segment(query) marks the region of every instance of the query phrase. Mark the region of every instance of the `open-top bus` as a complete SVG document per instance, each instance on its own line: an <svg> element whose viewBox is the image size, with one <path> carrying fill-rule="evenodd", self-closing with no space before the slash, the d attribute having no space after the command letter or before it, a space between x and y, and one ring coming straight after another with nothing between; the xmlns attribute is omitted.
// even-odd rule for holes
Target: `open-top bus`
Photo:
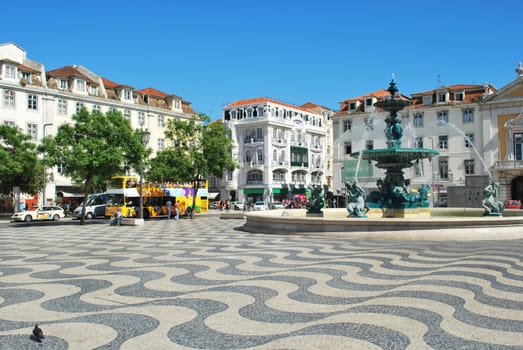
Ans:
<svg viewBox="0 0 523 350"><path fill-rule="evenodd" d="M170 200L174 208L175 203L178 202L180 209L180 215L190 215L193 210L196 213L208 212L208 189L206 180L198 190L195 203L195 209L193 207L194 188L189 184L163 183L164 184L152 183L144 183L142 188L143 206L143 218L147 219L151 217L166 216L167 212L166 203ZM140 187L136 176L114 176L109 183L106 192L108 196L108 203L105 214L106 217L111 217L119 207L124 217L138 217L137 213L139 209L140 193Z"/></svg>

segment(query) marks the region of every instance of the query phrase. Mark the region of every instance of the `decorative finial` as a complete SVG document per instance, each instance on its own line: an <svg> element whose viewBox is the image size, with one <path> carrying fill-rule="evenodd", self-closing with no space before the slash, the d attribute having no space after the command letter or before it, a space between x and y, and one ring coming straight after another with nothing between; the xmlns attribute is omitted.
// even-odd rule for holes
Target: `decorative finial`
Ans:
<svg viewBox="0 0 523 350"><path fill-rule="evenodd" d="M395 95L398 91L396 84L394 80L394 74L392 79L387 90L388 91L389 91L391 95L391 99L393 100L395 99Z"/></svg>
<svg viewBox="0 0 523 350"><path fill-rule="evenodd" d="M515 72L516 72L518 76L522 76L523 74L523 66L521 60L518 64L518 66L515 70Z"/></svg>

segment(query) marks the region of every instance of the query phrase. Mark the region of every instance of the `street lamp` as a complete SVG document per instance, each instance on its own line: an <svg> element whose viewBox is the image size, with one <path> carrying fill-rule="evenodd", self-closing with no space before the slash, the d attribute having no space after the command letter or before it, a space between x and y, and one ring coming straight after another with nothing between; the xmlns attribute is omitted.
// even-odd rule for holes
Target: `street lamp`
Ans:
<svg viewBox="0 0 523 350"><path fill-rule="evenodd" d="M435 173L433 157L430 157L431 169L431 173L432 189L433 208L436 204L434 187L435 185ZM434 149L434 138L433 138L429 136L427 137L431 142L431 149Z"/></svg>
<svg viewBox="0 0 523 350"><path fill-rule="evenodd" d="M45 196L46 198L46 176L47 178L46 172L46 168L44 164L43 169L43 180L42 199L42 207L46 205L45 200L46 202ZM43 124L43 139L45 139L46 135L46 127L55 125L52 123L47 123Z"/></svg>
<svg viewBox="0 0 523 350"><path fill-rule="evenodd" d="M140 178L139 183L140 181L139 200L139 218L143 220L143 170L145 161L144 159L140 159L141 164L140 165ZM150 132L146 130L142 131L141 132L141 143L145 146L149 143L150 137Z"/></svg>

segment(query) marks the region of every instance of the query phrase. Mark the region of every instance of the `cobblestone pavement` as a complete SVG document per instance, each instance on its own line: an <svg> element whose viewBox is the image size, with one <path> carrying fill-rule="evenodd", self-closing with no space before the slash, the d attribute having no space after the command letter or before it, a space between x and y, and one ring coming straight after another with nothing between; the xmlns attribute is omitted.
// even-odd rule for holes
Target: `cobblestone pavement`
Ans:
<svg viewBox="0 0 523 350"><path fill-rule="evenodd" d="M0 225L0 349L323 349L523 349L523 240L450 242L351 240L340 237L250 234L242 231L243 219L225 220L209 214L172 222L165 220L147 221L144 226L110 227L105 220L81 226L74 222ZM41 345L30 337L35 322L44 330L45 338Z"/></svg>

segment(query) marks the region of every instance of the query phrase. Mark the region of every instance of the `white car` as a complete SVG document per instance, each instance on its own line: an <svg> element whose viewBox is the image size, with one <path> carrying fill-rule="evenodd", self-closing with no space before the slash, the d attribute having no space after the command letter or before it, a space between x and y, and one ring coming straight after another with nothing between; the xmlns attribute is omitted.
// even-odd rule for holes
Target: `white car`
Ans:
<svg viewBox="0 0 523 350"><path fill-rule="evenodd" d="M50 220L57 221L65 217L65 214L63 208L56 206L46 206L33 210L27 210L13 214L11 218L14 221L23 221L28 222L35 221Z"/></svg>
<svg viewBox="0 0 523 350"><path fill-rule="evenodd" d="M263 201L257 201L259 202L255 202L254 206L254 210L256 211L265 210L268 208L266 203Z"/></svg>
<svg viewBox="0 0 523 350"><path fill-rule="evenodd" d="M279 201L276 201L272 203L272 208L275 209L284 209L284 207L283 203Z"/></svg>

